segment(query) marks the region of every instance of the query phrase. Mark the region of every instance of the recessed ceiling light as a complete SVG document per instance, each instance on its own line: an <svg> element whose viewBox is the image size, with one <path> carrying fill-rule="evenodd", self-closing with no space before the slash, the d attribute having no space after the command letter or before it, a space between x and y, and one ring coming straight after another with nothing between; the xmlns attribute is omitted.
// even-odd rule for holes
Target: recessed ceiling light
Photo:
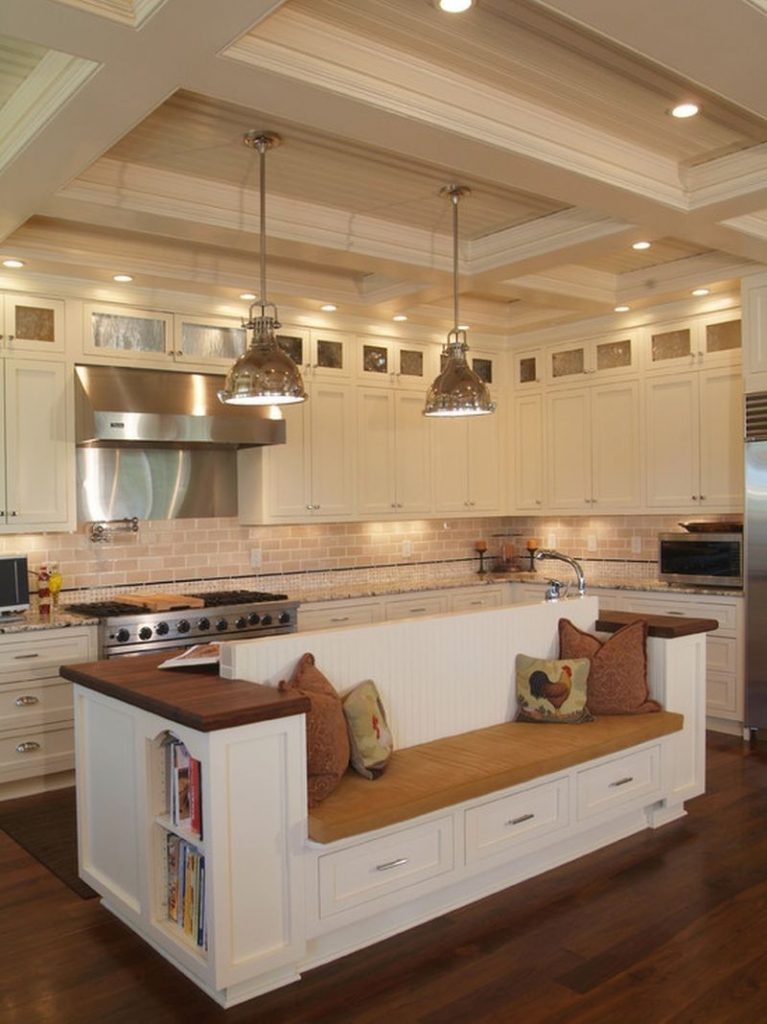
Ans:
<svg viewBox="0 0 767 1024"><path fill-rule="evenodd" d="M321 306L321 310L325 312L335 312L337 309L337 305L330 303L326 303Z"/></svg>
<svg viewBox="0 0 767 1024"><path fill-rule="evenodd" d="M461 13L469 9L473 5L473 0L437 0L437 5L440 10L449 13Z"/></svg>
<svg viewBox="0 0 767 1024"><path fill-rule="evenodd" d="M257 298L256 294L251 292L248 292L240 294L239 298L244 301L255 301Z"/></svg>
<svg viewBox="0 0 767 1024"><path fill-rule="evenodd" d="M630 311L630 305L621 304L614 307L614 312L621 313Z"/></svg>
<svg viewBox="0 0 767 1024"><path fill-rule="evenodd" d="M113 281L120 283L128 283L133 281L133 276L123 273L113 274Z"/></svg>
<svg viewBox="0 0 767 1024"><path fill-rule="evenodd" d="M648 241L638 241L632 244L632 249L639 251L648 249L651 247L651 243Z"/></svg>
<svg viewBox="0 0 767 1024"><path fill-rule="evenodd" d="M695 116L699 112L699 108L697 104L690 102L685 102L676 105L670 110L673 117L683 119Z"/></svg>
<svg viewBox="0 0 767 1024"><path fill-rule="evenodd" d="M21 268L25 265L23 261L18 259L12 258L6 258L8 259L3 259L2 264L5 267L14 269Z"/></svg>
<svg viewBox="0 0 767 1024"><path fill-rule="evenodd" d="M693 289L691 295L701 297L710 294L710 289L703 287L699 288Z"/></svg>
<svg viewBox="0 0 767 1024"><path fill-rule="evenodd" d="M408 320L408 316L404 314L399 314L392 317L393 321L398 322L404 322Z"/></svg>

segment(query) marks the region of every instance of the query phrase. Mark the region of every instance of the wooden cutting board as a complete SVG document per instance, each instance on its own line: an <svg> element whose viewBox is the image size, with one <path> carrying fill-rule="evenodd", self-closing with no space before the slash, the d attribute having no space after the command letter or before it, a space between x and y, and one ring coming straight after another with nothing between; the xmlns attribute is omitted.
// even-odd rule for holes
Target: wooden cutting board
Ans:
<svg viewBox="0 0 767 1024"><path fill-rule="evenodd" d="M147 606L153 611L168 611L189 608L201 608L206 605L203 599L186 595L159 593L142 593L140 594L119 594L119 600L129 604L134 604L138 606Z"/></svg>

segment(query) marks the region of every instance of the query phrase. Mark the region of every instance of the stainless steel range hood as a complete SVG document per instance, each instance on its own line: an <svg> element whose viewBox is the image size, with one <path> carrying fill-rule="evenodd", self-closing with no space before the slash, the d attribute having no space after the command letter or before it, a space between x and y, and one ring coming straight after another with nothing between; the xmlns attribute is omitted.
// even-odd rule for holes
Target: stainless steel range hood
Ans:
<svg viewBox="0 0 767 1024"><path fill-rule="evenodd" d="M241 407L225 405L218 400L217 391L223 387L224 377L215 375L117 367L79 365L75 367L75 402L76 444L80 447L120 447L186 449L209 448L241 448L285 443L285 422L273 407Z"/></svg>

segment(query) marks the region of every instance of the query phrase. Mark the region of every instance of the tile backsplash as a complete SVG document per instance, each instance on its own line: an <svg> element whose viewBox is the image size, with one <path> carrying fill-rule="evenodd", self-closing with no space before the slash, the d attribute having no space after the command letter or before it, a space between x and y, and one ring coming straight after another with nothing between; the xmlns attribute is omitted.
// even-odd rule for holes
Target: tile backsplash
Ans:
<svg viewBox="0 0 767 1024"><path fill-rule="evenodd" d="M31 569L44 562L58 562L66 592L108 587L289 574L430 563L453 563L456 570L472 571L477 561L473 543L480 538L487 540L489 556L499 555L501 544L512 545L517 555L524 555L527 537L537 537L543 547L553 547L584 560L593 575L611 575L619 570L624 574L654 576L658 533L676 529L683 516L514 517L243 527L234 518L142 521L137 534L117 534L107 542L93 543L85 533L11 535L0 537L0 553L28 554ZM434 565L435 580L446 568ZM261 564L255 568L251 559L254 551Z"/></svg>

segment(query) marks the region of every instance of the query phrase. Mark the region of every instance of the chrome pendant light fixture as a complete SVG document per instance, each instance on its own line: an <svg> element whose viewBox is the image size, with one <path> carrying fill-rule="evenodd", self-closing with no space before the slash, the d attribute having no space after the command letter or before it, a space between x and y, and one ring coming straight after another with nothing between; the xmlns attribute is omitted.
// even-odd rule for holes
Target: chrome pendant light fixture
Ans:
<svg viewBox="0 0 767 1024"><path fill-rule="evenodd" d="M468 348L465 329L459 327L458 294L458 202L471 191L467 188L456 184L441 188L440 194L448 197L452 205L453 217L453 297L454 327L448 334L443 353L444 367L427 392L426 401L423 412L425 416L450 417L493 414L496 407L492 400L487 386L468 364L466 355Z"/></svg>
<svg viewBox="0 0 767 1024"><path fill-rule="evenodd" d="M248 349L234 364L227 375L224 388L218 394L220 402L239 405L278 405L302 402L307 398L299 368L279 346L275 334L280 325L276 306L266 300L265 164L267 151L281 142L280 135L262 131L249 131L243 137L244 144L259 153L260 173L259 191L260 199L260 297L250 305L247 321L243 321L243 327L253 332Z"/></svg>

